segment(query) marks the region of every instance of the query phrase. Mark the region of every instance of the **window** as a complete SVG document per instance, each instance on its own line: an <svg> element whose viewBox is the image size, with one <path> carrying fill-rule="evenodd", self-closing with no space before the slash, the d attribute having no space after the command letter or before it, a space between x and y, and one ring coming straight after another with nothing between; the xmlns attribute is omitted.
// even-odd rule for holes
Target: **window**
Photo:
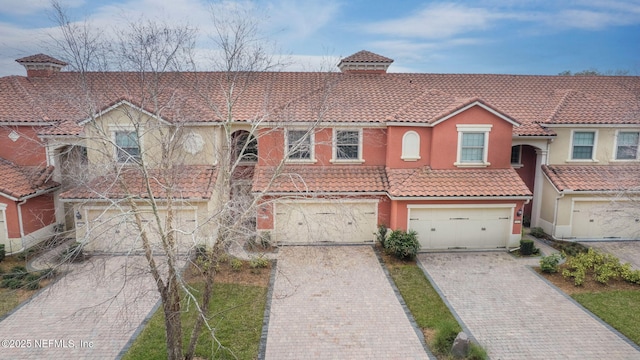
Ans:
<svg viewBox="0 0 640 360"><path fill-rule="evenodd" d="M491 165L487 160L488 158L488 146L489 134L493 125L471 125L457 124L458 136L458 146L457 161L453 165L464 167L483 167Z"/></svg>
<svg viewBox="0 0 640 360"><path fill-rule="evenodd" d="M420 159L420 138L419 134L414 131L408 131L403 135L402 146L402 153L401 158L405 161L416 161Z"/></svg>
<svg viewBox="0 0 640 360"><path fill-rule="evenodd" d="M521 145L517 145L512 147L511 152L511 161L510 161L512 165L521 165L521 151L522 147Z"/></svg>
<svg viewBox="0 0 640 360"><path fill-rule="evenodd" d="M593 158L593 153L595 141L595 132L577 131L573 133L572 159L577 160L584 160Z"/></svg>
<svg viewBox="0 0 640 360"><path fill-rule="evenodd" d="M233 133L232 138L233 160L237 159L241 157L240 161L249 162L256 162L258 159L258 148L257 139L251 134L247 131L241 130Z"/></svg>
<svg viewBox="0 0 640 360"><path fill-rule="evenodd" d="M117 161L123 163L140 160L140 149L138 139L135 131L116 131L115 133L116 153Z"/></svg>
<svg viewBox="0 0 640 360"><path fill-rule="evenodd" d="M312 134L304 130L288 130L286 136L286 140L287 156L289 160L312 160Z"/></svg>
<svg viewBox="0 0 640 360"><path fill-rule="evenodd" d="M640 136L640 132L619 132L617 136L616 155L616 159L621 160L634 160L638 158L638 148Z"/></svg>
<svg viewBox="0 0 640 360"><path fill-rule="evenodd" d="M342 160L361 160L361 133L357 130L334 130L334 141L335 145L334 150L334 159L339 161Z"/></svg>
<svg viewBox="0 0 640 360"><path fill-rule="evenodd" d="M466 163L479 163L483 162L483 158L484 148L485 144L484 133L463 133L462 135L461 158L461 162Z"/></svg>

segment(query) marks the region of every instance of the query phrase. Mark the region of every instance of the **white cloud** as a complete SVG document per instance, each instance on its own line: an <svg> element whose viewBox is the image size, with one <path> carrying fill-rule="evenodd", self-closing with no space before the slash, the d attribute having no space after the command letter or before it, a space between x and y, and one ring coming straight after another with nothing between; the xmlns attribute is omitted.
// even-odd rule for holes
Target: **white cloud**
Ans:
<svg viewBox="0 0 640 360"><path fill-rule="evenodd" d="M51 8L51 0L0 0L0 13L15 15L25 15L37 13ZM63 2L66 7L76 7L82 5L84 1L82 0L68 0Z"/></svg>
<svg viewBox="0 0 640 360"><path fill-rule="evenodd" d="M480 8L473 8L451 3L438 3L429 5L425 8L409 16L402 18L371 23L363 26L364 30L370 33L404 37L410 37L428 39L436 39L447 38L477 30L483 30L490 27L492 21L500 16L500 15L486 9Z"/></svg>
<svg viewBox="0 0 640 360"><path fill-rule="evenodd" d="M334 1L329 0L321 1L309 1L301 2L289 0L278 0L268 5L270 27L277 32L282 31L282 37L289 39L304 39L314 34L332 21L338 15L340 8L340 4Z"/></svg>

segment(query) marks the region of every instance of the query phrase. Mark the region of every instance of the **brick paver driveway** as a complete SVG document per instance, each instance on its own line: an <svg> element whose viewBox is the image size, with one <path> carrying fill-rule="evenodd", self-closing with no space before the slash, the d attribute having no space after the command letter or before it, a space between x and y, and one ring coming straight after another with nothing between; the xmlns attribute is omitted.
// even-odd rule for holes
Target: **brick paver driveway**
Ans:
<svg viewBox="0 0 640 360"><path fill-rule="evenodd" d="M486 350L492 359L640 359L640 351L608 328L539 277L526 264L537 264L538 259L516 259L507 253L428 253L419 255L419 260L448 302L471 333Z"/></svg>
<svg viewBox="0 0 640 360"><path fill-rule="evenodd" d="M0 359L114 359L127 343L135 331L160 298L150 275L144 271L146 260L141 257L118 256L105 258L94 258L84 263L72 266L73 271L41 292L29 302L0 322L0 339L2 343L0 350Z"/></svg>
<svg viewBox="0 0 640 360"><path fill-rule="evenodd" d="M629 262L635 269L640 269L640 241L605 241L593 242L580 242L587 247L592 247L601 251L612 254L619 258L622 263Z"/></svg>
<svg viewBox="0 0 640 360"><path fill-rule="evenodd" d="M392 287L371 247L367 246L303 246L280 248L272 296L265 359L428 359L427 354L415 330L408 319Z"/></svg>

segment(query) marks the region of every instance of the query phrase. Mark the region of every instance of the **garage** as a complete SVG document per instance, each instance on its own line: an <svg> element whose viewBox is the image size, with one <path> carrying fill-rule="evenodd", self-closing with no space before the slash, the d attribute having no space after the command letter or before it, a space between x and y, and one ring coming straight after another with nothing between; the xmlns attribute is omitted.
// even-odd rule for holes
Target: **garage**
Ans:
<svg viewBox="0 0 640 360"><path fill-rule="evenodd" d="M614 202L608 201L574 201L573 205L572 220L572 237L579 239L640 239L640 208L632 203L623 201Z"/></svg>
<svg viewBox="0 0 640 360"><path fill-rule="evenodd" d="M351 243L372 242L377 228L377 201L365 202L351 202L345 201L337 202L325 201L323 202L279 202L275 204L275 240L279 242L292 243L315 243L320 242L343 243Z"/></svg>
<svg viewBox="0 0 640 360"><path fill-rule="evenodd" d="M512 207L452 207L434 206L430 207L420 206L413 207L409 205L409 229L416 231L422 249L485 249L506 248L511 232L511 222Z"/></svg>
<svg viewBox="0 0 640 360"><path fill-rule="evenodd" d="M88 225L86 235L88 239L86 247L88 251L115 252L137 252L142 251L142 240L133 215L127 214L125 210L108 210L104 208L86 208L85 212ZM196 214L195 209L176 209L176 227L181 233L178 237L179 243L186 251L193 243L191 234L196 228ZM147 209L141 209L143 224L147 231L154 251L161 251L160 235L155 224L153 213ZM163 221L167 213L161 210L160 216Z"/></svg>

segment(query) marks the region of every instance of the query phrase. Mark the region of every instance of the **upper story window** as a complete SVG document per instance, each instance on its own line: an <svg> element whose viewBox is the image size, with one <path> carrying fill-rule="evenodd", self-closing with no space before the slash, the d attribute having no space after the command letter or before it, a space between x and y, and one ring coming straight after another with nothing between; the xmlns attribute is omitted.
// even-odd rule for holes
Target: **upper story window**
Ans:
<svg viewBox="0 0 640 360"><path fill-rule="evenodd" d="M458 135L458 145L457 160L454 165L462 167L468 166L469 167L480 166L482 167L490 165L488 161L488 146L489 134L493 125L457 125Z"/></svg>
<svg viewBox="0 0 640 360"><path fill-rule="evenodd" d="M141 159L141 155L139 143L137 135L135 131L116 131L115 134L116 154L116 158L119 163L125 163L134 161L138 161Z"/></svg>
<svg viewBox="0 0 640 360"><path fill-rule="evenodd" d="M306 130L287 130L285 138L286 142L286 151L288 160L293 161L313 161L313 133Z"/></svg>
<svg viewBox="0 0 640 360"><path fill-rule="evenodd" d="M522 151L522 145L514 145L516 146L512 146L511 153L511 165L515 167L521 167L522 165L521 159Z"/></svg>
<svg viewBox="0 0 640 360"><path fill-rule="evenodd" d="M638 152L640 137L640 132L636 131L621 131L617 133L616 154L616 160L634 160L638 159Z"/></svg>
<svg viewBox="0 0 640 360"><path fill-rule="evenodd" d="M334 129L333 161L340 162L358 162L362 161L362 134L361 130L342 130Z"/></svg>
<svg viewBox="0 0 640 360"><path fill-rule="evenodd" d="M240 158L240 162L256 162L258 159L258 148L257 139L249 132L245 130L241 130L234 132L231 136L232 145L233 160Z"/></svg>
<svg viewBox="0 0 640 360"><path fill-rule="evenodd" d="M420 138L419 134L414 131L408 131L403 135L402 144L402 152L401 159L405 161L416 161L420 159Z"/></svg>
<svg viewBox="0 0 640 360"><path fill-rule="evenodd" d="M573 131L572 141L571 158L573 160L592 160L594 154L596 135L596 131Z"/></svg>

